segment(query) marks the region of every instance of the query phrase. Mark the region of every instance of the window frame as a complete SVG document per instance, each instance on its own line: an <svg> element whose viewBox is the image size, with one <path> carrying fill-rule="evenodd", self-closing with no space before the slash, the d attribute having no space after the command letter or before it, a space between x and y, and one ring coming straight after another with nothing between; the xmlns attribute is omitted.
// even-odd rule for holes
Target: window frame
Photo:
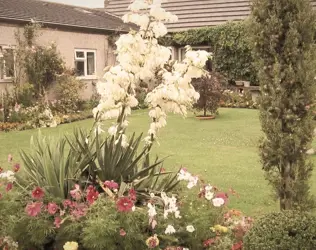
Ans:
<svg viewBox="0 0 316 250"><path fill-rule="evenodd" d="M14 75L12 76L7 77L5 73L5 62L3 58L4 64L4 69L3 67L4 72L2 72L4 77L2 78L0 78L0 82L12 82L14 77L16 76L16 70L15 65L16 67L15 63L16 59L15 48L15 46L6 45L2 44L0 44L1 49L2 51L2 55L4 50L8 49L12 50L13 56L13 69Z"/></svg>
<svg viewBox="0 0 316 250"><path fill-rule="evenodd" d="M74 52L74 67L76 70L76 62L80 62L78 61L84 62L84 75L80 76L77 76L78 79L97 79L97 59L96 61L97 55L97 50L95 49L75 49ZM94 74L90 75L87 74L88 68L88 60L87 53L94 53ZM84 53L84 57L77 57L77 52L82 52Z"/></svg>

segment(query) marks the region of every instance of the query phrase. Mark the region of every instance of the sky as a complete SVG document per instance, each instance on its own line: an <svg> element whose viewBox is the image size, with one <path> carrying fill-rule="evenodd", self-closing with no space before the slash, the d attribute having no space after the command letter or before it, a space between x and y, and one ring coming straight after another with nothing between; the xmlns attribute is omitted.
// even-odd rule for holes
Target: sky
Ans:
<svg viewBox="0 0 316 250"><path fill-rule="evenodd" d="M84 6L82 7L98 8L102 8L103 6L104 0L44 0L47 1L51 2L62 3L71 5Z"/></svg>

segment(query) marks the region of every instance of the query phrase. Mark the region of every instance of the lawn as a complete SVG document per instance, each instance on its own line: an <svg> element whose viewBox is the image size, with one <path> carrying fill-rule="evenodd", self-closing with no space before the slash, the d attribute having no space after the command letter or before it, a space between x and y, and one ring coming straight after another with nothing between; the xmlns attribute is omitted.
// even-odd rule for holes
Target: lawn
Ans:
<svg viewBox="0 0 316 250"><path fill-rule="evenodd" d="M230 206L241 210L250 215L257 215L278 209L278 204L273 201L271 190L263 176L258 155L258 140L261 136L260 127L257 110L237 109L221 109L220 114L215 120L207 121L199 121L192 115L184 119L178 116L170 116L168 119L168 125L160 131L159 138L159 145L155 145L153 152L161 157L170 156L166 161L165 166L167 168L177 169L181 166L188 168L190 171L197 174L206 181L221 188L220 189L227 190L231 187L239 193L240 197L231 199ZM20 132L0 133L0 166L6 167L7 154L13 154L15 161L19 161L19 149L27 150L31 136L35 136L39 130L29 130ZM56 137L71 132L74 127L78 126L86 128L90 128L93 122L91 119L70 124L61 125L56 128L41 129L43 134ZM130 119L129 131L134 131L139 133L148 131L149 119L145 111L136 111ZM316 176L313 179L315 184ZM108 121L106 125L111 124Z"/></svg>

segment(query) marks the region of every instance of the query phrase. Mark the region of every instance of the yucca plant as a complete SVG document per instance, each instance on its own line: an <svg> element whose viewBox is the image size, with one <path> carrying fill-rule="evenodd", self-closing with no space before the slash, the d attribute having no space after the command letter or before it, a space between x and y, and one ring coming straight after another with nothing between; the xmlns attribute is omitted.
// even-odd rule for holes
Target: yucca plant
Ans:
<svg viewBox="0 0 316 250"><path fill-rule="evenodd" d="M57 198L66 199L75 182L81 178L81 170L91 162L91 158L81 155L82 152L76 151L67 145L67 140L64 138L59 138L55 139L50 137L45 137L40 134L35 138L31 138L30 152L21 151L20 153L23 163L23 176L18 177L18 183L27 190L36 186L42 187L50 195Z"/></svg>

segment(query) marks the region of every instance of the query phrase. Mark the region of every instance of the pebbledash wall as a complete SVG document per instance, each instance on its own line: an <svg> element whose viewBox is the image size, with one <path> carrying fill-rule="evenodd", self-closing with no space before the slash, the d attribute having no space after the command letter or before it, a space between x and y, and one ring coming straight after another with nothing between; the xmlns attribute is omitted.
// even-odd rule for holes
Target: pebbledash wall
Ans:
<svg viewBox="0 0 316 250"><path fill-rule="evenodd" d="M115 64L115 56L113 48L109 45L109 36L104 34L99 34L87 31L70 31L60 30L53 28L43 28L40 32L41 35L37 38L37 43L43 46L48 46L53 42L55 42L58 50L66 64L66 67L73 69L75 66L75 50L77 49L96 50L96 76L79 77L79 79L86 83L86 87L81 96L85 99L90 98L94 90L94 84L104 75L104 69L106 66ZM0 45L15 46L16 44L14 33L18 29L23 29L23 26L15 25L14 24L0 23ZM8 80L0 80L0 92L6 88L12 88L12 81ZM49 98L54 99L53 93L49 93Z"/></svg>

